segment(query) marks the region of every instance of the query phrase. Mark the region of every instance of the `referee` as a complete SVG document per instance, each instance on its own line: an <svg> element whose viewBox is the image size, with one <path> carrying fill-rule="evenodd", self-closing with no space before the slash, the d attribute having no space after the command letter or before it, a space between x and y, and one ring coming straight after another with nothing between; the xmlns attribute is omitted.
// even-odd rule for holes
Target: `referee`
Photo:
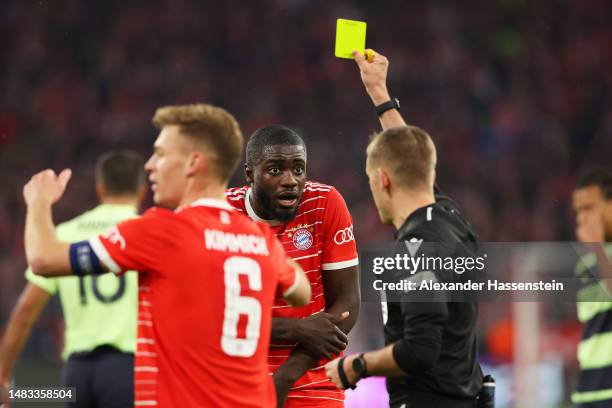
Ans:
<svg viewBox="0 0 612 408"><path fill-rule="evenodd" d="M72 407L124 408L134 406L133 383L133 355L136 344L136 327L138 284L136 272L131 272L121 276L110 274L98 276L46 278L33 274L29 268L25 275L28 282L13 310L0 347L0 390L8 388L17 357L30 334L31 328L52 295L59 294L64 315L65 325L63 359L67 361L64 370L64 386L76 388L76 403L70 403ZM96 163L96 190L100 201L100 205L61 225L57 228L59 239L66 241L79 241L104 232L123 220L135 217L145 192L144 161L140 155L132 151L121 150L105 153Z"/></svg>
<svg viewBox="0 0 612 408"><path fill-rule="evenodd" d="M339 388L351 387L361 378L371 375L388 377L387 384L391 407L414 408L436 407L473 408L483 383L483 375L477 359L477 342L475 328L478 305L474 301L454 302L447 301L427 302L394 302L386 301L385 348L334 360L326 365L327 374ZM360 53L354 53L365 86L375 106L384 130L372 139L367 149L366 169L372 194L382 222L397 228L396 244L425 242L454 247L476 247L476 235L453 201L435 192L436 149L429 135L418 127L406 126L400 114L398 101L390 98L386 89L387 59L377 53L370 63ZM461 279L454 271L417 273L413 278L422 279L424 274L441 281ZM428 251L427 255L447 256Z"/></svg>

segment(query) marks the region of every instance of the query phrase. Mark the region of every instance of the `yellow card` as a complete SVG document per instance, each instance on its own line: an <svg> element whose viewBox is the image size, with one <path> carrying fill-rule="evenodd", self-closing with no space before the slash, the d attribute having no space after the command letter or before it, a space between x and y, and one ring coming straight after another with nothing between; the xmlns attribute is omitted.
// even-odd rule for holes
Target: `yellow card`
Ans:
<svg viewBox="0 0 612 408"><path fill-rule="evenodd" d="M366 28L367 24L365 22L342 19L337 19L335 51L335 56L341 58L353 59L352 52L355 50L363 52L365 51L366 34Z"/></svg>

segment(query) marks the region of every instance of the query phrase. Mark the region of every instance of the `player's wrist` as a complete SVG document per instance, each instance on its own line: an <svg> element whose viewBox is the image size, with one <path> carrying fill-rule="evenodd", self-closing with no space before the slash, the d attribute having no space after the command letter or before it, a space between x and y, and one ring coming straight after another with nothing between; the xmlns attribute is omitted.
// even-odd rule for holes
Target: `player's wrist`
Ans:
<svg viewBox="0 0 612 408"><path fill-rule="evenodd" d="M275 371L274 376L277 377L275 381L279 381L290 386L294 384L301 376L313 366L313 362L309 356L295 353Z"/></svg>
<svg viewBox="0 0 612 408"><path fill-rule="evenodd" d="M30 199L27 203L26 201L27 209L30 211L44 211L50 209L52 205L51 201L41 197L37 197L32 199Z"/></svg>
<svg viewBox="0 0 612 408"><path fill-rule="evenodd" d="M283 384L289 386L290 386L297 380L296 375L292 373L292 371L286 364L282 364L273 374L275 383Z"/></svg>
<svg viewBox="0 0 612 408"><path fill-rule="evenodd" d="M312 352L302 345L298 345L294 350L290 358L292 363L298 366L302 367L306 367L310 368L310 366L316 363L320 358L312 353Z"/></svg>
<svg viewBox="0 0 612 408"><path fill-rule="evenodd" d="M293 324L291 325L290 334L291 338L296 341L299 342L303 342L305 339L305 333L304 320L302 319L295 319Z"/></svg>

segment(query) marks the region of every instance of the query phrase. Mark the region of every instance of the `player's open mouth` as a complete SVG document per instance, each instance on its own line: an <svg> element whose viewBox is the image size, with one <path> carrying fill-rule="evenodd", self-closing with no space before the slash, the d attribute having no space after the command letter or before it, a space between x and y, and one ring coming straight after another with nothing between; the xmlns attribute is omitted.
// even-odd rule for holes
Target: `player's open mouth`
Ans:
<svg viewBox="0 0 612 408"><path fill-rule="evenodd" d="M297 204L298 200L298 194L296 193L290 192L292 193L287 192L289 193L282 193L277 196L276 200L279 205L280 206L286 208L292 208Z"/></svg>

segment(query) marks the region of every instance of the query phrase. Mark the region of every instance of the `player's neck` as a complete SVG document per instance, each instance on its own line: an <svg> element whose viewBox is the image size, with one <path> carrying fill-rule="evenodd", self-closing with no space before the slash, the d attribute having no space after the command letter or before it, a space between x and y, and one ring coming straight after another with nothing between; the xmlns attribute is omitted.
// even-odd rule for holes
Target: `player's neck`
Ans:
<svg viewBox="0 0 612 408"><path fill-rule="evenodd" d="M399 230L407 218L411 216L417 209L435 204L435 197L433 192L415 191L407 191L403 190L396 192L397 196L393 198L391 205L392 205L392 214L393 224L396 229Z"/></svg>
<svg viewBox="0 0 612 408"><path fill-rule="evenodd" d="M245 199L245 203L247 214L252 220L259 222L264 222L271 226L277 226L288 222L274 219L269 219L262 216L264 212L259 203L255 198L253 194L253 190L252 188L247 191Z"/></svg>
<svg viewBox="0 0 612 408"><path fill-rule="evenodd" d="M187 187L186 191L181 200L179 206L179 208L187 206L199 199L212 199L225 200L225 191L227 186L216 183L207 183L202 186L198 186L194 184Z"/></svg>

